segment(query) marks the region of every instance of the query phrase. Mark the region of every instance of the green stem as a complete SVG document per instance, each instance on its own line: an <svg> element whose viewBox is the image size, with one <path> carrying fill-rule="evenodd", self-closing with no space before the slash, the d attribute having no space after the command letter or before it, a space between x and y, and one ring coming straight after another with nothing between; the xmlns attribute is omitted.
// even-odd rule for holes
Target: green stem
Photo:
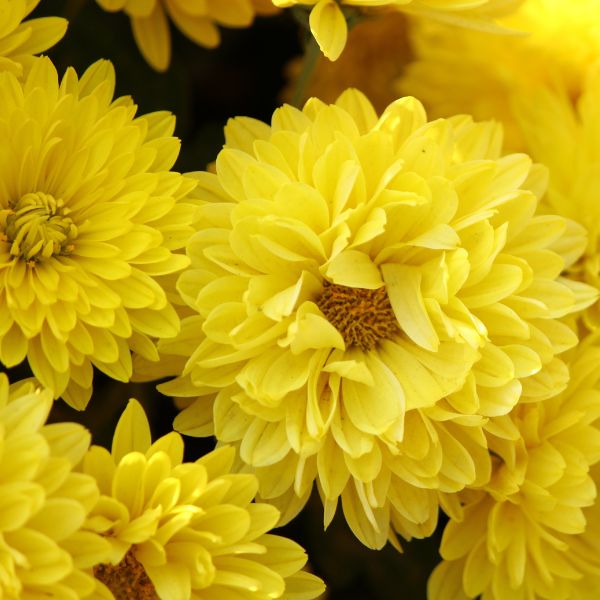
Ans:
<svg viewBox="0 0 600 600"><path fill-rule="evenodd" d="M304 102L307 89L317 64L321 51L314 37L311 34L306 44L301 73L297 80L292 100L292 104L300 109Z"/></svg>

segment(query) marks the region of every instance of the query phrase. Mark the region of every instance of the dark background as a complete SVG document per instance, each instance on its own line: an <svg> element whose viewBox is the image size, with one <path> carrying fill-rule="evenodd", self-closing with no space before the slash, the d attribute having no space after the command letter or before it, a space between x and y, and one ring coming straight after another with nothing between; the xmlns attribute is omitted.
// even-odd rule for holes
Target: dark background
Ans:
<svg viewBox="0 0 600 600"><path fill-rule="evenodd" d="M215 158L223 143L222 129L229 117L245 115L269 121L284 83L282 72L284 65L301 51L300 35L297 25L288 12L275 17L257 19L252 29L222 30L222 45L215 50L206 50L193 44L172 27L173 56L170 69L164 74L156 73L146 64L135 46L128 19L124 13L106 13L92 0L43 0L32 16L57 15L69 17L70 25L65 38L49 52L60 74L70 65L80 74L92 63L100 58L110 59L115 65L117 76L117 95L132 95L141 113L167 109L177 116L176 135L182 139L182 150L175 169L181 171L202 170ZM340 511L327 531L323 533L321 503L315 493L305 510L290 524L277 532L297 540L308 552L312 569L326 581L329 600L418 600L425 597L427 576L439 559L437 552L440 533L429 539L404 544L405 554L398 554L389 544L383 551L371 551L360 544L346 526ZM51 416L52 421L75 421L85 424L93 433L94 442L109 447L116 422L129 397L137 397L144 405L150 418L154 437L170 432L173 417L176 413L171 401L156 392L153 384L121 384L96 372L93 397L87 410L81 413L70 409L62 400L56 403ZM193 460L213 447L214 440L185 439L187 459ZM20 367L11 374L11 380L28 376L27 367Z"/></svg>

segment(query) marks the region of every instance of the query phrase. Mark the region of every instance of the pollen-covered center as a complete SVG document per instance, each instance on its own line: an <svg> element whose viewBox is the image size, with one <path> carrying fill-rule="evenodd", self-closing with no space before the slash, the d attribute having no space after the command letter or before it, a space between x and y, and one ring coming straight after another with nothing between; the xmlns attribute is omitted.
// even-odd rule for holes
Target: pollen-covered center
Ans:
<svg viewBox="0 0 600 600"><path fill-rule="evenodd" d="M0 234L3 240L10 244L9 252L13 257L23 259L27 261L42 261L57 255L63 255L71 253L74 248L74 243L77 233L77 229L71 218L67 216L70 212L62 200L56 200L53 196L40 192L25 194L7 209L0 211Z"/></svg>
<svg viewBox="0 0 600 600"><path fill-rule="evenodd" d="M322 293L316 303L327 319L341 334L347 347L355 346L364 351L372 350L380 340L391 338L401 332L386 292L385 287L374 289L355 288L330 283L326 281Z"/></svg>
<svg viewBox="0 0 600 600"><path fill-rule="evenodd" d="M153 585L141 563L135 558L133 549L130 549L118 565L102 564L94 567L94 576L109 588L116 600L160 600Z"/></svg>

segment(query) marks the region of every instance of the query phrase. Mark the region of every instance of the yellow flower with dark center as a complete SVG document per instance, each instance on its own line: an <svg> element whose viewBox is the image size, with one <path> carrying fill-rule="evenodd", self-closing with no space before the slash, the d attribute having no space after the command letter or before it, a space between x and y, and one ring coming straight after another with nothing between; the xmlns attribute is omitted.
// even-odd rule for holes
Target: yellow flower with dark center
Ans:
<svg viewBox="0 0 600 600"><path fill-rule="evenodd" d="M571 102L566 89L558 90L544 89L515 104L515 115L526 146L534 159L548 166L550 175L549 186L543 206L546 211L560 214L582 224L588 233L588 240L585 252L581 259L569 269L568 276L584 281L600 290L600 209L597 192L600 187L600 172L598 168L598 133L600 129L600 70L596 65L589 72L582 85L583 93L575 107ZM587 326L591 329L600 328L600 306L596 302L584 315Z"/></svg>
<svg viewBox="0 0 600 600"><path fill-rule="evenodd" d="M11 73L0 73L0 246L0 361L9 368L27 359L35 377L57 397L62 396L75 408L84 408L92 391L92 364L114 378L127 382L131 374L131 348L152 360L158 359L152 338L176 335L180 321L168 298L167 277L188 265L188 259L178 252L191 233L195 207L180 201L196 183L170 170L179 152L179 141L172 137L174 118L166 112L135 117L136 106L126 97L113 101L114 75L111 63L99 62L89 68L80 80L71 68L60 82L49 59L38 59L22 83Z"/></svg>
<svg viewBox="0 0 600 600"><path fill-rule="evenodd" d="M526 0L518 11L499 20L501 24L524 33L520 36L501 36L445 26L421 19L413 21L411 37L416 60L407 67L397 87L398 93L418 95L434 117L445 117L466 111L477 119L499 119L505 127L507 146L513 150L527 150L520 130L516 122L512 102L515 97L528 101L533 90L546 86L555 86L566 91L571 99L579 97L587 68L600 57L600 29L597 16L600 12L600 0L580 0L576 2L565 2L561 0Z"/></svg>
<svg viewBox="0 0 600 600"><path fill-rule="evenodd" d="M89 434L80 425L69 423L44 425L54 400L51 391L38 388L31 380L9 385L6 375L0 373L0 597L8 599L46 597L71 599L96 598L97 583L86 571L97 563L108 559L110 546L100 535L84 530L84 521L99 498L98 486L90 476L73 471L89 447Z"/></svg>
<svg viewBox="0 0 600 600"><path fill-rule="evenodd" d="M326 525L333 516L339 497L348 522L364 544L380 548L394 529L405 537L429 535L435 527L439 494L486 483L491 470L483 427L489 417L508 414L521 398L530 401L552 396L567 384L568 372L557 355L578 342L575 333L558 319L592 303L598 293L586 285L561 278L562 271L576 260L586 244L583 229L559 216L535 216L541 181L526 155L500 156L501 130L493 123L475 124L468 116L429 122L421 105L413 98L399 99L378 117L365 96L350 89L332 106L312 98L301 111L286 105L275 112L270 126L249 118L232 119L226 127L226 146L216 159L216 173L199 173L196 196L203 199L201 227L186 247L192 264L177 281L181 296L197 314L184 319L179 336L158 346L165 361L160 374L179 370L180 378L159 388L170 395L197 399L177 417L175 428L190 435L215 435L221 442L237 444L242 461L260 477L260 495L280 508L286 521L301 509L316 481L324 503Z"/></svg>
<svg viewBox="0 0 600 600"><path fill-rule="evenodd" d="M363 12L369 13L373 10L399 10L453 23L468 27L489 29L496 10L508 10L523 0L322 0L271 0L276 7L309 6L309 23L311 31L323 54L331 61L337 60L344 49L348 38L348 26L347 21L361 16Z"/></svg>
<svg viewBox="0 0 600 600"><path fill-rule="evenodd" d="M490 446L496 457L492 480L484 490L464 492L464 512L459 520L451 519L444 532L440 552L445 561L436 568L429 582L429 597L433 600L482 597L503 600L534 598L562 599L586 597L576 591L580 578L584 589L586 578L599 566L593 533L598 531L597 524L592 532L587 532L584 507L591 507L596 498L596 487L589 473L589 467L600 460L600 429L597 424L600 413L600 348L587 344L580 348L571 364L571 381L567 389L556 397L537 403L519 405L510 416L490 422Z"/></svg>
<svg viewBox="0 0 600 600"><path fill-rule="evenodd" d="M142 407L131 399L116 428L111 452L99 447L92 447L84 460L84 470L98 481L102 496L86 522L89 528L103 535L112 545L111 559L94 567L94 574L110 591L117 600L137 598L166 600L200 598L204 600L218 600L235 597L262 600L281 598L308 600L321 594L324 588L320 579L301 570L307 560L303 549L291 540L267 533L278 521L278 511L271 506L252 502L259 485L252 474L230 474L235 452L232 447L222 447L192 463L183 462L183 443L179 434L173 432L152 443L148 423Z"/></svg>
<svg viewBox="0 0 600 600"><path fill-rule="evenodd" d="M256 14L261 15L271 15L278 10L267 0L104 0L96 0L103 9L110 12L123 11L130 17L133 33L138 47L147 62L157 71L163 71L168 68L171 58L171 39L168 19L170 18L181 32L200 46L211 48L218 46L221 38L218 26L232 27L236 28L250 26Z"/></svg>
<svg viewBox="0 0 600 600"><path fill-rule="evenodd" d="M19 77L30 68L33 61L33 56L47 50L59 41L65 34L67 27L67 20L57 17L48 17L25 20L30 13L36 8L40 0L0 0L0 71L9 71Z"/></svg>

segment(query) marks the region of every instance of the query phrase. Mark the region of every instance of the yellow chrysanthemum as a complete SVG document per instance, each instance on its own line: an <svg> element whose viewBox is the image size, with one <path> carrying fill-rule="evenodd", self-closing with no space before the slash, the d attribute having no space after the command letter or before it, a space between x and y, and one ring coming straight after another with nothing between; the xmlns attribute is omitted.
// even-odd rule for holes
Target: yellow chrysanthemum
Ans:
<svg viewBox="0 0 600 600"><path fill-rule="evenodd" d="M595 301L596 292L585 285L560 278L560 273L579 256L585 244L582 228L557 216L533 216L538 202L530 161L525 155L500 156L501 131L494 123L475 124L468 116L429 122L420 103L408 97L391 104L379 119L364 95L350 89L332 106L312 98L301 111L288 105L274 112L271 126L249 118L233 119L226 128L226 146L216 160L216 174L199 173L196 194L204 200L200 229L186 247L193 264L179 277L178 290L197 314L183 320L180 336L161 345L165 360L161 374L180 363L181 377L160 389L181 398L201 396L176 419L176 428L191 435L215 435L221 442L237 444L242 461L254 469L260 480L260 495L283 509L284 521L301 509L316 479L329 523L341 495L344 514L357 536L372 548L384 545L392 527L406 537L427 535L435 527L439 491L454 492L470 484L484 484L489 475L490 462L483 430L487 417L508 413L521 397L530 401L555 394L567 382L566 366L555 356L578 341L570 329L556 319Z"/></svg>
<svg viewBox="0 0 600 600"><path fill-rule="evenodd" d="M598 191L600 187L599 151L598 142L600 131L600 66L594 66L583 84L583 93L575 107L565 91L541 90L526 101L515 103L517 121L525 143L533 158L549 166L550 178L549 188L544 200L545 210L563 215L581 223L588 233L588 242L583 258L570 269L569 275L587 282L600 290L600 206L598 200ZM600 328L600 307L598 302L585 312L585 321L590 329Z"/></svg>
<svg viewBox="0 0 600 600"><path fill-rule="evenodd" d="M523 0L271 0L276 7L289 7L297 5L310 7L309 26L322 52L329 60L334 61L338 59L345 47L348 35L347 19L354 17L364 11L369 12L373 9L398 10L421 15L438 20L449 20L453 23L487 29L491 18L495 14L495 10L506 9L517 5Z"/></svg>
<svg viewBox="0 0 600 600"><path fill-rule="evenodd" d="M9 600L47 598L74 600L82 598L95 598L96 582L86 571L95 564L108 559L110 545L96 533L82 530L85 520L99 497L98 487L92 477L73 471L89 447L89 433L77 423L44 425L53 402L52 392L38 389L32 380L9 385L6 375L0 373L0 597Z"/></svg>
<svg viewBox="0 0 600 600"><path fill-rule="evenodd" d="M170 170L179 152L179 141L171 136L175 118L162 112L135 118L136 107L127 96L113 102L114 74L112 65L104 60L89 68L80 80L70 68L60 83L51 61L39 58L22 84L12 73L0 73L0 312L0 361L9 368L27 359L35 377L57 397L62 395L73 407L84 408L91 394L92 364L116 379L127 381L131 374L130 348L154 360L158 358L150 337L173 336L179 330L179 319L161 284L161 277L177 272L190 261L176 252L188 239L195 207L179 200L195 183Z"/></svg>
<svg viewBox="0 0 600 600"><path fill-rule="evenodd" d="M450 520L444 532L440 552L445 561L436 568L429 582L429 597L433 600L458 600L477 597L493 600L523 600L531 598L562 600L583 597L573 593L573 582L583 577L592 562L599 563L591 545L574 553L573 545L582 545L577 536L585 531L586 521L583 508L593 504L597 489L589 473L589 467L600 460L600 430L596 421L600 415L600 348L588 345L579 350L571 365L571 380L567 389L556 397L537 403L519 405L510 416L489 422L490 448L496 457L492 480L485 490L464 492L465 505L462 520Z"/></svg>
<svg viewBox="0 0 600 600"><path fill-rule="evenodd" d="M526 32L523 36L499 36L449 27L424 20L414 21L411 36L416 59L407 69L398 86L398 93L416 95L421 98L433 116L444 117L466 111L477 119L495 118L502 121L506 130L506 143L512 149L523 149L522 135L515 123L511 101L515 96L527 99L533 90L543 85L555 85L566 90L571 98L578 98L587 68L600 56L600 29L597 16L600 10L600 0L579 0L575 3L561 0L527 0L517 12L500 20L505 26Z"/></svg>
<svg viewBox="0 0 600 600"><path fill-rule="evenodd" d="M26 71L31 67L32 57L48 49L58 42L65 34L67 27L67 22L64 18L53 17L38 18L24 21L39 3L40 0L0 0L0 71L9 71L20 77Z"/></svg>
<svg viewBox="0 0 600 600"><path fill-rule="evenodd" d="M343 53L337 61L331 62L321 55L305 91L305 97L316 96L326 102L334 102L345 89L352 87L360 88L368 97L378 111L383 111L387 105L397 98L394 85L408 59L408 44L405 15L398 12L378 13L371 18L362 20L349 32L347 44ZM298 78L307 59L299 57L290 62L286 70L290 81L281 95L286 102L292 99L295 89L298 84Z"/></svg>
<svg viewBox="0 0 600 600"><path fill-rule="evenodd" d="M92 447L84 460L84 470L98 481L102 496L87 522L88 527L102 534L112 545L110 560L94 568L94 573L113 593L117 599L140 598L167 600L191 599L220 600L231 598L254 600L282 599L307 600L317 597L325 589L320 579L301 570L307 560L303 549L291 540L267 533L277 522L279 514L271 505L252 503L258 487L256 478L249 474L230 474L235 449L229 447L220 448L192 463L183 463L183 443L179 434L173 432L152 443L147 419L141 406L131 399L115 431L111 453L100 447Z"/></svg>
<svg viewBox="0 0 600 600"><path fill-rule="evenodd" d="M110 12L123 11L130 17L133 33L138 47L147 62L157 71L164 71L169 67L171 56L171 42L168 18L172 20L179 30L194 42L204 47L213 48L220 44L220 35L218 25L237 28L250 26L256 14L261 15L273 14L277 9L267 0L95 0L103 9Z"/></svg>

